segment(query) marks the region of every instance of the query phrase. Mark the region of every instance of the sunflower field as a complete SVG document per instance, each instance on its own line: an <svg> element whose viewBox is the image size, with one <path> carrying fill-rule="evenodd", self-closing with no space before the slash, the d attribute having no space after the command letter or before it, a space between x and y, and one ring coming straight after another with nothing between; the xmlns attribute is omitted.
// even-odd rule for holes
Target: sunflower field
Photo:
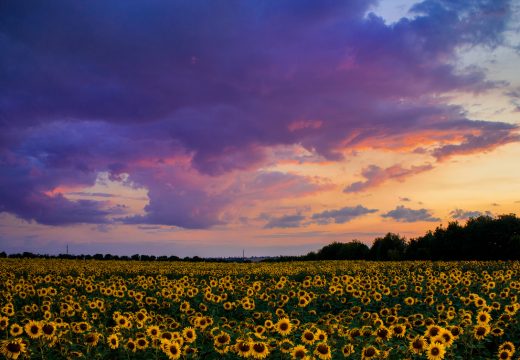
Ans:
<svg viewBox="0 0 520 360"><path fill-rule="evenodd" d="M242 264L234 263L212 263L60 260L56 259L1 259L0 264L0 353L3 358L18 359L298 359L519 359L520 333L519 316L520 262L389 262L335 261Z"/></svg>

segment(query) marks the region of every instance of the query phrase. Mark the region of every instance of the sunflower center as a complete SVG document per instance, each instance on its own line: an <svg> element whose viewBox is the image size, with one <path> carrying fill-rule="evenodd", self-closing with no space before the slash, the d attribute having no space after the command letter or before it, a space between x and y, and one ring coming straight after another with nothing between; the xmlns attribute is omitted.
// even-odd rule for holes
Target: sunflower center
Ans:
<svg viewBox="0 0 520 360"><path fill-rule="evenodd" d="M432 347L431 353L432 355L437 356L439 353L439 349L435 347L433 349Z"/></svg>
<svg viewBox="0 0 520 360"><path fill-rule="evenodd" d="M325 344L321 344L317 347L317 351L322 354L327 354L329 350L328 346L324 345Z"/></svg>
<svg viewBox="0 0 520 360"><path fill-rule="evenodd" d="M7 347L6 347L9 352L13 353L17 353L21 351L21 348L20 344L10 342L12 343L8 343Z"/></svg>
<svg viewBox="0 0 520 360"><path fill-rule="evenodd" d="M44 334L49 335L53 334L54 328L52 325L47 324L43 326L43 330Z"/></svg>
<svg viewBox="0 0 520 360"><path fill-rule="evenodd" d="M227 342L228 338L226 337L228 336L222 335L218 337L218 342L223 344Z"/></svg>
<svg viewBox="0 0 520 360"><path fill-rule="evenodd" d="M261 353L265 350L265 346L262 344L261 344L258 343L253 345L253 348L256 352Z"/></svg>
<svg viewBox="0 0 520 360"><path fill-rule="evenodd" d="M375 355L375 349L371 347L365 350L365 355L369 357L371 357Z"/></svg>

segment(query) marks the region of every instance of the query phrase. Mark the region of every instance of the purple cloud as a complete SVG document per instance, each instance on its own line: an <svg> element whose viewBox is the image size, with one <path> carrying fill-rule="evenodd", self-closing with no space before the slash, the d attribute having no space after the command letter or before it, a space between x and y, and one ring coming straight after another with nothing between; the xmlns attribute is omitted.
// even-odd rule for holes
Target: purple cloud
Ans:
<svg viewBox="0 0 520 360"><path fill-rule="evenodd" d="M394 165L384 169L375 165L371 165L362 170L362 175L367 180L355 182L347 186L344 190L345 193L349 193L360 192L379 185L390 179L395 179L399 181L404 181L405 178L426 171L431 170L433 167L429 164L418 166L413 166L408 169L404 168L400 165Z"/></svg>
<svg viewBox="0 0 520 360"><path fill-rule="evenodd" d="M248 204L263 200L297 197L310 194L323 189L324 185L315 182L310 178L292 174L277 172L262 172L254 174L247 174L232 181L228 184L218 184L214 178L198 175L187 169L173 169L163 168L161 172L156 169L134 170L131 179L138 186L142 186L148 189L149 204L145 208L145 215L137 215L118 219L126 224L148 224L167 225L193 229L208 228L212 226L226 223L225 215L226 211L242 204ZM213 188L220 185L224 187L218 191ZM230 180L225 178L220 180L226 183Z"/></svg>
<svg viewBox="0 0 520 360"><path fill-rule="evenodd" d="M150 202L144 214L124 221L197 227L206 227L226 222L221 213L242 195L246 200L251 193L222 185L218 192L210 189L211 178L220 183L241 172L256 171L266 162L267 149L280 145L298 145L333 162L341 159L344 151L376 147L400 151L403 145L429 141L433 156L440 160L455 155L486 151L519 139L517 125L467 119L461 107L450 105L441 95L450 91L476 93L502 85L487 79L485 70L474 66L463 69L456 68L457 49L464 46L483 46L490 49L500 44L511 15L509 0L459 1L426 0L412 7L411 16L389 25L369 11L375 1L266 1L256 4L202 2L107 2L81 3L59 0L51 4L8 1L0 4L0 171L0 205L0 211L48 224L83 222L104 223L113 215L106 203L80 200L72 201L61 195L45 195L60 187L79 189L93 184L99 172L108 171L114 180L125 174L149 191ZM174 185L161 175L165 164L177 168ZM186 170L193 178L209 176L195 186L178 173ZM380 181L375 178L354 186L363 189ZM309 189L317 184L304 179L296 184ZM49 211L43 216L37 212L48 201ZM256 180L248 176L246 187Z"/></svg>
<svg viewBox="0 0 520 360"><path fill-rule="evenodd" d="M350 221L358 217L371 213L377 212L377 209L369 209L361 205L358 205L354 207L345 207L340 209L334 210L326 210L322 212L313 214L311 217L311 220L317 223L322 225L332 223L342 224Z"/></svg>
<svg viewBox="0 0 520 360"><path fill-rule="evenodd" d="M418 222L422 221L431 222L435 222L440 221L440 218L434 217L429 210L423 208L421 209L415 209L407 208L402 205L399 205L393 210L381 215L384 218L390 218L395 220L399 222Z"/></svg>
<svg viewBox="0 0 520 360"><path fill-rule="evenodd" d="M464 154L480 152L487 152L492 150L501 145L520 141L520 134L512 133L510 130L516 127L512 124L509 129L499 130L493 132L489 131L484 132L477 136L470 134L464 136L464 140L458 144L452 144L441 146L433 151L433 155L439 160L442 160L455 154Z"/></svg>
<svg viewBox="0 0 520 360"><path fill-rule="evenodd" d="M269 220L264 226L265 229L280 228L296 228L301 226L302 222L305 218L305 216L298 214L291 215L285 215L278 217L269 217Z"/></svg>

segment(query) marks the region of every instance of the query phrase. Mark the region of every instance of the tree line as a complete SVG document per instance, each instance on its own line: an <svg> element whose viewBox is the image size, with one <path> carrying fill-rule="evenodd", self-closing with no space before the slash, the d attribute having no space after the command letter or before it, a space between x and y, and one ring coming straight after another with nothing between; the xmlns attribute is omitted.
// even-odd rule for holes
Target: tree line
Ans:
<svg viewBox="0 0 520 360"><path fill-rule="evenodd" d="M408 240L398 234L388 233L384 236L375 239L370 247L358 240L354 240L346 243L334 242L314 252L301 256L282 256L261 260L271 262L292 261L327 260L367 260L388 261L411 260L441 260L445 261L456 260L520 260L520 219L514 214L508 214L495 217L487 216L482 216L471 218L463 225L456 221L450 222L447 227L439 226L433 231L429 231L423 236ZM43 255L26 252L8 255L4 252L0 252L0 258L49 258L95 260L124 260L147 261L177 261L198 262L202 261L223 262L251 262L247 259L237 258L202 258L197 256L181 258L174 255L170 256L138 255L122 256L108 254L80 255L61 254L57 255Z"/></svg>
<svg viewBox="0 0 520 360"><path fill-rule="evenodd" d="M495 217L487 216L482 216L471 218L463 225L456 221L450 222L447 227L439 226L433 231L429 231L423 236L407 240L398 234L388 232L385 236L374 239L371 247L357 240L346 243L334 242L325 246L319 250L302 256L285 256L269 261L334 260L367 260L388 261L411 260L441 260L445 261L456 260L520 260L520 219L514 214L507 214Z"/></svg>

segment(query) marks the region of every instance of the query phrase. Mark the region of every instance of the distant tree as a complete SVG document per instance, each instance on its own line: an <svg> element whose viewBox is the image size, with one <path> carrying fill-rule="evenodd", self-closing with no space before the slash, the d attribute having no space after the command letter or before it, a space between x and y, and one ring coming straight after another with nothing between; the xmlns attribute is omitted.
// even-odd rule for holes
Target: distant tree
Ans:
<svg viewBox="0 0 520 360"><path fill-rule="evenodd" d="M397 234L392 233L388 233L382 238L376 238L369 252L370 259L375 260L400 260L404 258L405 251L407 245L405 239Z"/></svg>
<svg viewBox="0 0 520 360"><path fill-rule="evenodd" d="M321 260L357 260L366 259L369 253L369 249L367 245L364 244L357 240L353 240L352 242L346 243L334 242L330 244L325 246L317 252L317 258Z"/></svg>

